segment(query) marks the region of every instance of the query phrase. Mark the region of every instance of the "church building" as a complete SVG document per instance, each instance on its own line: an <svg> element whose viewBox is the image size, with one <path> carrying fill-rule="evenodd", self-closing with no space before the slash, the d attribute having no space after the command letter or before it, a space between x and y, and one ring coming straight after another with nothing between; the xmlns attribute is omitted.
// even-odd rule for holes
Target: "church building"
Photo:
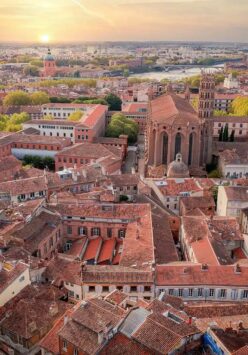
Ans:
<svg viewBox="0 0 248 355"><path fill-rule="evenodd" d="M176 160L179 153L183 163L187 165L190 170L202 167L211 160L212 138L212 120L214 105L214 80L213 75L203 73L200 88L198 113L192 106L189 101L189 94L187 91L185 99L177 95L170 90L165 94L149 101L147 128L146 137L146 166L157 166L164 165L166 171L170 163Z"/></svg>

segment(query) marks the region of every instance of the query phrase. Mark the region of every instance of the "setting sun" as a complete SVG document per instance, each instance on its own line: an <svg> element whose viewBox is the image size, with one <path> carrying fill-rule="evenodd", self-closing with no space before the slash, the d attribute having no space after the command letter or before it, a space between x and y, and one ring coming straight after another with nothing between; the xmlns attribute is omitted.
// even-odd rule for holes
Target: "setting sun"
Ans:
<svg viewBox="0 0 248 355"><path fill-rule="evenodd" d="M44 34L40 36L40 41L43 43L48 43L49 41L49 35L45 34Z"/></svg>

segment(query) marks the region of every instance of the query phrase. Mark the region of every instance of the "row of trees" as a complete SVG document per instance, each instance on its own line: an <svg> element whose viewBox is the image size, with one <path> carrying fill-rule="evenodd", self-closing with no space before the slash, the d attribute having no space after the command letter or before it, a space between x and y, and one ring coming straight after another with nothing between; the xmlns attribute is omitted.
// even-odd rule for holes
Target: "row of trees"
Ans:
<svg viewBox="0 0 248 355"><path fill-rule="evenodd" d="M16 90L18 91L9 92L3 100L3 106L13 106L34 105L41 105L50 102L49 96L44 92L40 91L30 94L20 90ZM110 110L115 111L121 111L122 102L120 98L116 95L111 93L102 98L93 98L83 97L78 99L73 102L75 103L98 104L108 105ZM51 102L62 102L64 103L71 102L70 100L62 98L52 98Z"/></svg>
<svg viewBox="0 0 248 355"><path fill-rule="evenodd" d="M128 135L128 139L129 143L134 143L137 141L138 131L138 124L132 120L127 118L126 117L126 116L120 113L117 113L113 115L109 124L106 131L106 136L109 137L118 137L122 134Z"/></svg>
<svg viewBox="0 0 248 355"><path fill-rule="evenodd" d="M229 137L229 132L228 125L227 123L223 129L223 126L221 127L219 135L219 141L227 142L230 141L228 142L233 142L235 137L235 132L233 129L230 135Z"/></svg>
<svg viewBox="0 0 248 355"><path fill-rule="evenodd" d="M198 87L199 89L201 79L201 75L196 75L194 76L185 78L183 81L184 82L189 85L193 87ZM215 73L217 74L214 74L215 81L216 85L217 85L224 82L225 78L225 75L220 73Z"/></svg>
<svg viewBox="0 0 248 355"><path fill-rule="evenodd" d="M50 79L39 81L35 83L32 84L32 86L39 87L55 87L61 85L66 85L71 88L76 85L82 85L86 87L93 88L97 87L96 86L96 81L95 79L87 78L89 79L83 78L78 78L80 79L74 78L61 78L59 79Z"/></svg>
<svg viewBox="0 0 248 355"><path fill-rule="evenodd" d="M23 158L23 165L30 165L38 169L48 169L52 171L56 170L55 169L55 162L53 158L49 157L48 156L44 157L29 155L25 155Z"/></svg>
<svg viewBox="0 0 248 355"><path fill-rule="evenodd" d="M0 131L16 132L22 129L22 124L30 119L29 115L26 113L22 113L18 114L14 114L10 116L6 115L0 115Z"/></svg>
<svg viewBox="0 0 248 355"><path fill-rule="evenodd" d="M50 102L49 97L45 92L39 91L29 94L23 91L19 90L11 92L10 92L4 97L3 101L3 105L6 106L12 106L33 105L39 105L44 104Z"/></svg>
<svg viewBox="0 0 248 355"><path fill-rule="evenodd" d="M122 104L122 100L116 95L112 93L111 93L102 98L97 98L95 97L91 98L85 97L79 98L73 101L73 103L96 104L100 104L109 106L109 109L112 111L121 111Z"/></svg>

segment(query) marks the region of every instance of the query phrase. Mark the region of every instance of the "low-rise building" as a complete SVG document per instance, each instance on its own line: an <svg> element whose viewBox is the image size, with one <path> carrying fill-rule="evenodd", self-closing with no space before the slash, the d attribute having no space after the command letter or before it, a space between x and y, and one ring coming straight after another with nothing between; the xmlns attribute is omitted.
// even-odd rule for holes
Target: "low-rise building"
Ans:
<svg viewBox="0 0 248 355"><path fill-rule="evenodd" d="M238 256L240 254L244 255L244 251L242 254L242 249L244 241L237 220L233 217L222 217L216 216L209 218L202 214L203 215L183 216L182 219L180 234L181 247L184 254L184 259L192 262L213 265L225 265L232 264L242 258Z"/></svg>
<svg viewBox="0 0 248 355"><path fill-rule="evenodd" d="M219 186L218 191L217 210L217 214L220 216L232 216L238 218L240 218L240 214L242 209L248 207L248 190L247 186Z"/></svg>
<svg viewBox="0 0 248 355"><path fill-rule="evenodd" d="M88 142L92 142L94 138L104 136L107 122L106 123L107 106L101 105L61 104L48 104L43 107L44 111L44 116L52 115L54 119L50 120L32 120L23 124L24 129L30 128L34 128L38 130L42 136L48 136L68 138L74 143L87 141ZM71 113L78 111L82 111L82 116L80 120L76 121L67 120Z"/></svg>
<svg viewBox="0 0 248 355"><path fill-rule="evenodd" d="M149 180L147 179L148 184L152 187L153 191L166 208L170 209L172 211L177 214L179 213L180 199L187 196L196 196L200 197L204 195L204 190L196 180L191 178L178 178L172 179L165 179L157 180L159 179Z"/></svg>
<svg viewBox="0 0 248 355"><path fill-rule="evenodd" d="M4 260L0 254L0 307L2 307L9 301L14 297L24 288L31 283L29 271L29 266L21 261L17 262L9 262Z"/></svg>
<svg viewBox="0 0 248 355"><path fill-rule="evenodd" d="M196 196L190 197L192 196L185 197L181 197L179 207L179 212L181 216L194 213L195 209L200 209L205 215L209 216L213 216L215 212L215 203L213 198L210 194L209 196Z"/></svg>
<svg viewBox="0 0 248 355"><path fill-rule="evenodd" d="M40 351L39 342L49 331L58 320L64 315L66 311L70 309L72 305L62 300L64 293L52 286L44 285L28 285L19 292L17 296L5 304L0 313L0 350L8 354L28 354L33 355Z"/></svg>
<svg viewBox="0 0 248 355"><path fill-rule="evenodd" d="M27 223L20 229L12 234L13 241L22 246L32 256L37 257L41 259L48 259L52 257L57 251L62 249L63 244L62 239L62 225L60 216L53 213L49 211L41 211L40 215L35 216Z"/></svg>
<svg viewBox="0 0 248 355"><path fill-rule="evenodd" d="M239 152L235 149L231 150L223 150L225 151L219 153L218 167L223 177L228 178L234 179L237 178L248 178L248 156L247 151L243 152L239 151Z"/></svg>
<svg viewBox="0 0 248 355"><path fill-rule="evenodd" d="M172 295L182 297L183 300L202 301L220 301L218 302L232 301L247 302L248 296L248 287L247 285L248 269L245 264L241 266L239 264L229 265L214 265L200 264L188 262L182 262L163 265L157 265L156 270L156 277L155 281L156 287L156 297L163 291L167 295Z"/></svg>
<svg viewBox="0 0 248 355"><path fill-rule="evenodd" d="M19 202L30 200L43 198L47 196L48 187L47 186L47 180L45 175L41 176L15 180L0 183L0 201Z"/></svg>
<svg viewBox="0 0 248 355"><path fill-rule="evenodd" d="M78 168L82 167L86 165L94 165L100 167L104 175L120 174L122 165L122 154L121 149L117 147L113 147L109 146L108 148L101 144L97 143L81 143L64 149L55 156L55 163L56 171L62 170L65 168L72 168L76 167Z"/></svg>

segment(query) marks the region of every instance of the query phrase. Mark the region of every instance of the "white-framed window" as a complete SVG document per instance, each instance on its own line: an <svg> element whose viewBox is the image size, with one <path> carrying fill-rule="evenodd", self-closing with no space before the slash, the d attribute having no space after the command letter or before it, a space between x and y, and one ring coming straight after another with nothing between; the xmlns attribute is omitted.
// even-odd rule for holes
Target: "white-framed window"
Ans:
<svg viewBox="0 0 248 355"><path fill-rule="evenodd" d="M192 297L193 295L193 289L191 287L189 290L189 297Z"/></svg>
<svg viewBox="0 0 248 355"><path fill-rule="evenodd" d="M210 289L209 291L209 295L210 297L214 297L215 291L215 289Z"/></svg>
<svg viewBox="0 0 248 355"><path fill-rule="evenodd" d="M243 298L248 298L248 290L244 290L243 293Z"/></svg>
<svg viewBox="0 0 248 355"><path fill-rule="evenodd" d="M226 298L226 292L227 294L226 289L221 289L220 292L220 297L222 298Z"/></svg>

